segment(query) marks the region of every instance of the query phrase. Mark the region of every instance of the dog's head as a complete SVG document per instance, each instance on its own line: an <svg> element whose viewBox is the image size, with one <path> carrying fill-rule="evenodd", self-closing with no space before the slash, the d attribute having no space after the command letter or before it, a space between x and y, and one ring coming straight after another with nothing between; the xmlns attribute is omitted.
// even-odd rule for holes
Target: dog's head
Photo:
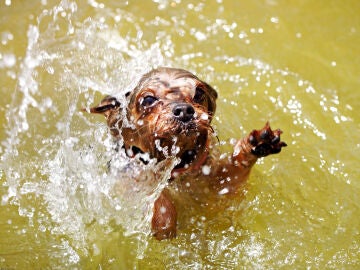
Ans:
<svg viewBox="0 0 360 270"><path fill-rule="evenodd" d="M159 68L149 72L143 76L134 90L126 95L128 101L125 121L121 116L122 110L120 102L116 98L109 96L104 98L100 104L89 111L96 113L102 113L106 116L108 124L112 133L115 137L122 136L124 141L124 145L128 155L132 156L139 152L149 153L150 157L162 160L168 156L175 156L181 159L178 168L186 167L204 155L207 151L209 136L212 131L210 124L216 108L217 93L213 88L186 70L171 68Z"/></svg>

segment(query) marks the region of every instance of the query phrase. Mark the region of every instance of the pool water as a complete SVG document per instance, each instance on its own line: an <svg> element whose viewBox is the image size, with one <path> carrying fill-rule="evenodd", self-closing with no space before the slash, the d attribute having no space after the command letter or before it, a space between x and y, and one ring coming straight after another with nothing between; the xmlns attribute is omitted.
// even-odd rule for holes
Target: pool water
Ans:
<svg viewBox="0 0 360 270"><path fill-rule="evenodd" d="M6 1L0 2L0 142L0 269L330 269L358 269L360 265L360 171L358 166L360 150L360 118L357 111L360 106L360 21L358 1L235 1L218 0L208 1L155 0L151 1L37 1ZM190 200L179 209L178 238L159 242L150 236L151 204L167 182L169 163L132 164L116 147L109 134L103 117L84 113L81 108L95 105L107 94L120 94L132 89L141 75L156 66L172 66L190 70L215 88L219 93L214 128L225 152L231 152L231 141L241 138L253 129L260 128L269 120L273 128L281 128L284 132L281 138L289 144L281 153L258 161L240 195L219 201L222 209L201 206ZM120 169L117 174L107 170L110 159ZM152 171L163 172L156 182L150 176ZM134 187L133 178L140 174L142 179Z"/></svg>

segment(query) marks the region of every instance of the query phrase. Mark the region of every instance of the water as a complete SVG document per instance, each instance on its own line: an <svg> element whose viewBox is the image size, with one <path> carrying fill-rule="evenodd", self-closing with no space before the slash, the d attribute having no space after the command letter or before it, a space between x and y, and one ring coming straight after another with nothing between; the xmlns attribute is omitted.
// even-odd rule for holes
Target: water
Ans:
<svg viewBox="0 0 360 270"><path fill-rule="evenodd" d="M312 4L305 1L298 5L254 2L244 3L221 1L191 3L184 1L156 1L138 4L134 3L52 1L28 5L26 9L18 3L7 1L0 3L1 25L0 70L2 96L0 114L1 124L1 176L0 268L60 268L138 269L169 268L175 269L294 268L337 268L354 269L360 266L359 231L360 225L358 156L359 152L359 118L355 109L359 107L359 58L356 45L359 41L359 16L352 14L359 6L356 1L339 5ZM179 235L175 240L158 242L148 235L152 200L165 184L169 173L168 164L134 164L115 150L116 146L109 135L103 118L83 113L80 109L96 104L107 94L121 95L134 87L141 74L160 64L190 69L216 88L220 95L214 126L226 152L232 149L227 139L240 137L269 120L274 128L279 126L284 132L283 137L289 146L280 154L258 162L242 195L219 202L222 208L200 206L190 199L179 210ZM164 172L156 182L148 175L159 171ZM133 176L140 173L144 181L133 185ZM114 172L107 169L109 159L119 169Z"/></svg>

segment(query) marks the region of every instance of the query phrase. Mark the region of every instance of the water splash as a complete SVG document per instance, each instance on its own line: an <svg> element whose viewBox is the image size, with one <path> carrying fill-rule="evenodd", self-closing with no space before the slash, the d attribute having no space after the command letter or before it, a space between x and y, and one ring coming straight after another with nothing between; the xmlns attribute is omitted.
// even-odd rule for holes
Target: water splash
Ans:
<svg viewBox="0 0 360 270"><path fill-rule="evenodd" d="M2 197L2 204L16 204L20 215L28 218L30 226L36 227L39 231L66 238L56 243L60 251L57 257L64 257L65 265L70 266L78 263L83 255L101 253L92 234L107 234L123 227L125 235L138 235L139 246L135 256L139 258L144 254L149 241L143 240L149 232L149 222L152 202L166 183L169 171L162 168L172 167L173 159L159 164L150 163L147 167L140 163L130 162L124 154L115 150L117 146L109 135L103 120L79 112L79 108L88 108L107 94L115 95L123 103L123 94L132 88L140 76L154 66L170 64L163 57L175 58L176 65L190 68L211 84L221 83L219 108L235 108L238 113L217 114L215 125L221 125L221 132L236 136L252 127L254 117L265 121L269 118L279 122L279 118L293 124L290 128L284 127L285 134L291 143L292 162L282 160L284 169L272 165L268 170L261 160L259 170L268 176L276 169L285 183L288 172L281 171L289 168L301 171L312 170L306 179L292 179L288 185L275 178L271 185L267 184L268 179L262 179L265 191L247 204L255 203L256 207L249 209L249 215L274 213L274 203L265 194L274 194L282 188L295 197L300 193L309 194L315 182L323 184L320 179L313 181L314 172L320 169L326 172L320 176L339 175L350 181L346 173L346 167L340 158L331 161L327 155L321 153L332 139L327 134L326 121L317 120L312 113L332 118L335 124L352 120L340 106L336 89L322 95L310 82L287 70L281 70L261 61L227 54L227 46L214 57L214 52L201 51L192 53L185 49L185 54L174 57L174 45L164 32L158 33L157 41L165 36L164 40L149 46L142 38L145 30L137 24L138 18L121 10L107 10L103 4L92 1L88 3L98 9L93 17L83 18L75 2L63 1L58 5L39 14L37 24L29 27L25 59L16 59L16 65L20 64L17 86L7 113L7 138L3 143L0 174L8 189ZM280 264L282 255L275 247L285 248L290 236L300 244L294 247L284 260L284 266L295 259L302 251L301 246L306 239L313 239L314 233L307 236L293 237L302 233L302 228L296 227L281 235L285 243L269 242L260 236L252 236L258 227L250 222L248 236L245 228L221 221L205 226L212 221L199 218L195 216L184 218L179 238L157 252L170 261L168 265L199 269L219 263L219 267L232 266L239 267L239 262L245 262L250 268L261 267L272 262ZM203 21L210 28L190 27L184 20L177 30L194 36L198 42L217 41L223 32L232 39L237 36L246 43L250 43L251 34L262 34L262 28L252 28L246 33L236 25L224 20L211 21L205 17ZM288 202L275 210L280 216L269 216L268 220L286 221L303 218L303 211L295 211ZM323 143L320 153L313 152L314 148L305 141L311 137L310 142ZM353 243L353 258L358 258L357 243ZM301 206L311 212L306 196ZM13 60L10 56L2 65L13 66ZM345 250L334 255L334 259L345 257ZM240 213L235 211L233 221L238 220ZM293 217L281 220L284 212ZM301 164L316 160L311 167ZM220 229L214 229L215 224L226 224ZM113 170L108 171L107 164L111 160ZM277 190L265 190L272 185L276 186ZM305 257L314 261L312 254ZM319 187L320 192L330 192ZM134 177L138 182L134 186Z"/></svg>
<svg viewBox="0 0 360 270"><path fill-rule="evenodd" d="M148 235L153 202L167 183L174 160L167 160L158 164L151 163L147 165L130 161L122 152L115 151L121 142L113 142L104 124L93 124L89 119L91 115L83 115L80 109L91 105L103 95L110 94L116 95L120 101L124 101L123 94L133 87L139 76L154 66L163 65L165 61L157 44L145 49L130 45L138 41L140 35L130 36L122 36L110 29L108 25L101 20L85 18L82 24L72 22L80 20L75 2L61 1L61 3L50 10L44 10L37 20L37 25L31 25L28 30L28 44L25 58L21 60L17 87L12 98L12 102L7 114L7 139L3 142L4 152L1 169L4 173L8 192L2 196L2 204L12 203L19 207L19 214L29 218L29 225L34 223L34 216L43 216L38 221L43 231L49 231L53 234L71 236L71 242L62 243L72 255L72 263L78 263L80 257L75 251L80 249L87 254L86 247L89 240L88 227L95 223L103 226L103 234L113 230L110 224L114 223L123 227L126 235L135 234ZM127 28L132 21L119 11L117 23L121 27ZM106 167L111 159L112 171ZM40 205L35 205L34 195ZM134 177L139 182L134 186ZM139 248L139 258L142 252Z"/></svg>

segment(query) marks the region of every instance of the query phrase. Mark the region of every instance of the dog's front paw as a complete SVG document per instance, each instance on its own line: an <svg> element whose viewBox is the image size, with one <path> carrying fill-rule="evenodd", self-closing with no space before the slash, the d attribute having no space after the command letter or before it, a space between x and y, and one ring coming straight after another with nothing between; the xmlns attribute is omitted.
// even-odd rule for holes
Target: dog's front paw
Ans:
<svg viewBox="0 0 360 270"><path fill-rule="evenodd" d="M251 153L258 157L264 157L271 154L275 154L280 152L282 147L286 147L288 145L284 142L280 141L280 135L282 132L279 128L273 131L270 127L269 122L267 122L264 127L260 130L253 130L248 137L248 141L251 146Z"/></svg>

